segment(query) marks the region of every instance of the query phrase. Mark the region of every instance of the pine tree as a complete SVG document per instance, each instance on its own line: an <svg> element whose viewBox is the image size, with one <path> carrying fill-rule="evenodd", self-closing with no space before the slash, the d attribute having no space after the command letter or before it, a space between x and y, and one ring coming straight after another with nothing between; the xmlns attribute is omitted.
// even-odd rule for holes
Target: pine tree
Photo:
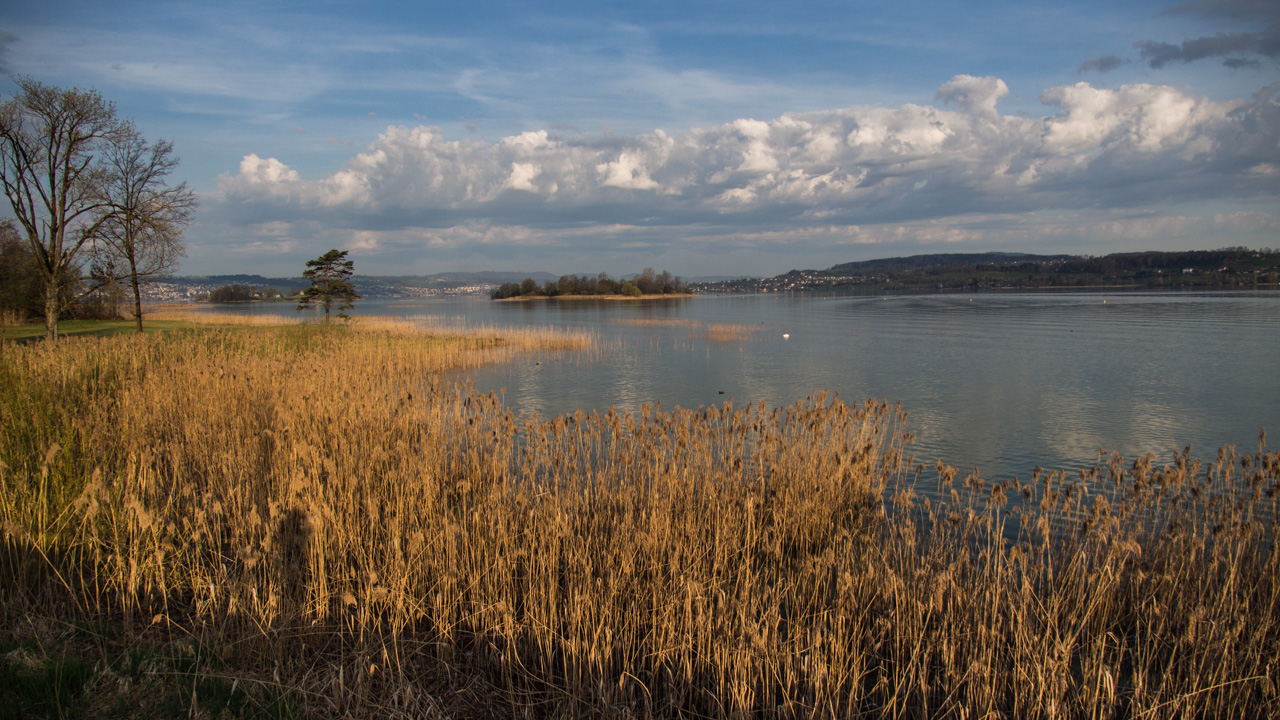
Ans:
<svg viewBox="0 0 1280 720"><path fill-rule="evenodd" d="M352 308L355 300L361 299L350 280L353 273L353 261L346 260L347 252L333 249L316 259L307 261L308 270L303 273L303 277L311 281L312 285L303 291L297 309L301 311L313 302L318 302L323 306L325 313L325 322L329 321L331 304L338 302L338 317L345 320L349 318L345 311Z"/></svg>

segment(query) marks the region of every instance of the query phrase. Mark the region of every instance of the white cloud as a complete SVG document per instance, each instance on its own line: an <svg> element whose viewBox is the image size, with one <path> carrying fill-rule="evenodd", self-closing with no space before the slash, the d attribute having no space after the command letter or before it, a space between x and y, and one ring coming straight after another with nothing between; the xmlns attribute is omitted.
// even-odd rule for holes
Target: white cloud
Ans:
<svg viewBox="0 0 1280 720"><path fill-rule="evenodd" d="M491 143L471 139L447 140L438 128L392 126L336 173L307 180L278 159L246 155L237 174L220 178L220 206L245 210L245 222L322 214L325 224L354 231L404 233L410 228L438 228L431 237L408 231L406 242L439 243L449 228L471 228L461 236L478 243L494 227L525 228L524 234L506 233L504 243L528 242L571 228L617 225L640 228L708 227L723 235L777 232L832 239L826 228L857 228L854 241L957 242L996 236L990 225L972 225L965 218L990 217L1007 227L1025 227L1012 219L1025 213L1147 207L1152 203L1199 201L1220 197L1275 197L1274 172L1280 161L1280 111L1274 86L1249 101L1218 101L1167 86L1140 84L1105 90L1085 83L1050 88L1040 98L1057 112L1038 119L998 114L997 103L1009 90L1001 79L957 76L940 88L938 98L961 105L962 112L909 104L895 108L855 107L784 115L769 121L745 119L671 136L663 131L626 136L526 132ZM1155 227L1149 217L1125 228Z"/></svg>
<svg viewBox="0 0 1280 720"><path fill-rule="evenodd" d="M1002 79L993 77L978 77L961 74L946 83L938 90L936 98L945 102L955 103L971 114L994 118L998 115L996 106L999 100L1010 93L1008 87Z"/></svg>
<svg viewBox="0 0 1280 720"><path fill-rule="evenodd" d="M1143 84L1124 86L1118 90L1098 89L1082 82L1074 85L1055 88L1042 94L1042 102L1062 108L1066 114L1047 120L1046 149L1061 156L1079 155L1093 149L1119 151L1137 150L1148 154L1172 149L1186 156L1211 151L1216 143L1216 134L1234 124L1229 117L1242 103L1221 102L1187 94L1175 88Z"/></svg>
<svg viewBox="0 0 1280 720"><path fill-rule="evenodd" d="M247 186L262 186L271 187L291 183L297 183L300 179L299 174L274 158L262 159L254 153L244 157L240 164L239 176Z"/></svg>

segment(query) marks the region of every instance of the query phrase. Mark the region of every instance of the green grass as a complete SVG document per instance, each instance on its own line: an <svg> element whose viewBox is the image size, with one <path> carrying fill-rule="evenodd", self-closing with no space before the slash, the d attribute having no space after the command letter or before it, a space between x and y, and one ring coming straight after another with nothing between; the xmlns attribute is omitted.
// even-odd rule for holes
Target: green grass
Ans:
<svg viewBox="0 0 1280 720"><path fill-rule="evenodd" d="M0 649L3 660L0 664L0 720L41 717L58 718L83 716L82 697L84 689L93 676L92 664L83 659L55 656L40 656L39 651L6 643Z"/></svg>
<svg viewBox="0 0 1280 720"><path fill-rule="evenodd" d="M271 683L227 677L217 655L194 640L161 646L155 637L135 638L127 645L117 641L85 645L75 632L67 632L19 641L0 639L0 720L22 720L38 718L128 718L146 715L159 720L178 720L195 717L253 720L271 720L302 717L298 704Z"/></svg>

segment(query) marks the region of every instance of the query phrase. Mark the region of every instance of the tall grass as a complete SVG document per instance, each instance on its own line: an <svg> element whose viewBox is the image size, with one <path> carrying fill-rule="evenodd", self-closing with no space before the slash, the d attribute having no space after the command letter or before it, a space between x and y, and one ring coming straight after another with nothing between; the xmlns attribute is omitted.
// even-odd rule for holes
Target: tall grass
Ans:
<svg viewBox="0 0 1280 720"><path fill-rule="evenodd" d="M518 417L492 396L440 381L440 372L536 345L581 346L590 340L549 334L513 343L495 336L442 337L439 328L368 321L349 328L306 326L89 340L8 348L0 358L0 572L6 619L63 601L83 618L190 634L240 668L257 668L320 713L419 716L440 712L459 672L486 682L484 711L535 716L808 717L1254 717L1280 714L1280 552L1275 544L1280 455L1224 451L1207 467L1183 453L1162 464L1113 458L1077 480L1045 472L1026 485L994 484L938 466L944 503L915 494L901 413L881 403L850 404L821 395L786 408L749 407Z"/></svg>
<svg viewBox="0 0 1280 720"><path fill-rule="evenodd" d="M185 308L149 308L146 315L149 320L179 321L198 325L268 327L303 324L305 321L302 317L271 314L253 315L219 312Z"/></svg>
<svg viewBox="0 0 1280 720"><path fill-rule="evenodd" d="M699 334L708 341L714 343L727 343L744 341L753 337L760 331L761 327L735 323L707 323L691 318L679 318L661 317L659 318L625 318L614 321L620 324L650 327L656 326L685 328Z"/></svg>

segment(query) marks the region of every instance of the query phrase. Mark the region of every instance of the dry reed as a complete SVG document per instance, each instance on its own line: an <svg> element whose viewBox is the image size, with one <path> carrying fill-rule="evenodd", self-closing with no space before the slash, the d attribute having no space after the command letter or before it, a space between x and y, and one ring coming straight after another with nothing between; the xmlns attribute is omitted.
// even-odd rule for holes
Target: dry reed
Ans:
<svg viewBox="0 0 1280 720"><path fill-rule="evenodd" d="M613 321L619 324L646 326L664 326L687 327L697 327L701 322L691 318L662 317L658 318L648 317L640 318L620 318Z"/></svg>
<svg viewBox="0 0 1280 720"><path fill-rule="evenodd" d="M711 323L706 326L705 333L707 339L711 342L721 343L740 342L751 338L759 331L758 327L747 325L731 323Z"/></svg>
<svg viewBox="0 0 1280 720"><path fill-rule="evenodd" d="M253 315L226 313L196 309L184 309L156 308L145 313L148 320L176 321L199 325L263 327L272 327L303 324L306 320L300 317L273 314Z"/></svg>
<svg viewBox="0 0 1280 720"><path fill-rule="evenodd" d="M651 326L674 327L686 328L697 333L709 342L718 343L738 342L751 338L761 329L755 326L733 323L707 323L691 318L663 318L627 318L615 320L618 324L635 325L644 327Z"/></svg>
<svg viewBox="0 0 1280 720"><path fill-rule="evenodd" d="M1166 465L1113 458L1077 481L1045 472L1026 485L994 484L938 466L946 502L926 501L906 485L902 414L883 404L850 405L821 395L786 408L738 407L519 417L491 396L439 381L439 372L508 353L498 336L435 337L429 327L366 319L349 328L298 327L70 341L13 348L0 357L0 513L5 613L66 597L83 617L180 629L221 652L239 668L265 668L322 714L423 716L443 711L422 688L440 687L440 668L458 668L489 683L490 712L536 716L787 717L1256 717L1280 714L1280 552L1275 543L1280 455L1222 453L1208 468L1182 453ZM586 343L553 335L543 339L553 347Z"/></svg>

